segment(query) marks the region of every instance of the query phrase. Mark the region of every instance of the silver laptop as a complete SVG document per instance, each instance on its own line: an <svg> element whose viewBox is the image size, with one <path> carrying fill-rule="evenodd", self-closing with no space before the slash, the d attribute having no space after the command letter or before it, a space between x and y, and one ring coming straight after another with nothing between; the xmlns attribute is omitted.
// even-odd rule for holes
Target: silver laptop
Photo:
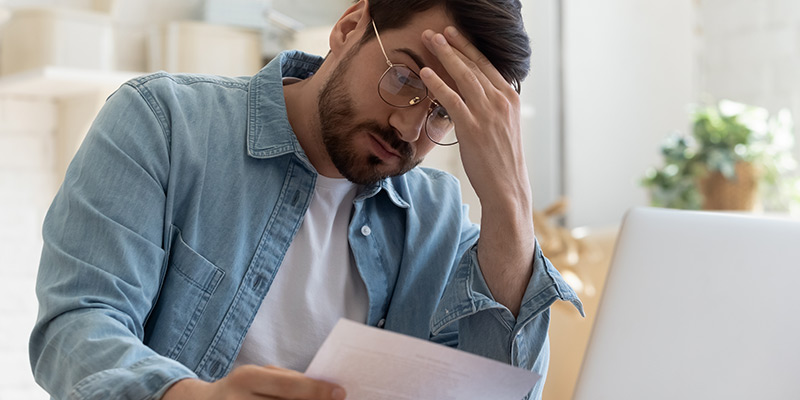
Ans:
<svg viewBox="0 0 800 400"><path fill-rule="evenodd" d="M637 208L627 214L622 227L574 396L575 400L615 400L800 399L800 221L729 214Z"/></svg>

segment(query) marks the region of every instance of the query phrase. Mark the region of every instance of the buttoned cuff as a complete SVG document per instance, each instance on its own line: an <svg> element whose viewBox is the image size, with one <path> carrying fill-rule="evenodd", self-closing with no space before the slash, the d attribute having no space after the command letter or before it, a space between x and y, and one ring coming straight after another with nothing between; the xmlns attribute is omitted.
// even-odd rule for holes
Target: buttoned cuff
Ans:
<svg viewBox="0 0 800 400"><path fill-rule="evenodd" d="M522 331L526 324L546 310L557 300L570 301L583 316L584 314L582 303L575 292L565 281L549 260L545 258L537 241L534 250L533 271L522 300L520 310L517 318L503 305L495 301L481 272L477 256L477 243L465 254L458 266L454 276L445 291L431 322L431 329L434 335L451 323L465 317L487 310L496 309L502 318L502 322L512 335Z"/></svg>
<svg viewBox="0 0 800 400"><path fill-rule="evenodd" d="M105 399L139 399L156 400L161 398L171 385L184 378L197 378L196 374L178 362L161 356L150 356L126 368L118 368L101 371L88 376L79 382L73 389L67 398L72 400Z"/></svg>

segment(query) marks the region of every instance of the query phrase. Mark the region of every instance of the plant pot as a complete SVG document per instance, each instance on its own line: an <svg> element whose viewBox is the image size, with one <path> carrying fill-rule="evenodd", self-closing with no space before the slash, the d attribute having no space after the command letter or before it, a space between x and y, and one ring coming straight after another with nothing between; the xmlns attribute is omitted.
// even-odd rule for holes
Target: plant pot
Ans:
<svg viewBox="0 0 800 400"><path fill-rule="evenodd" d="M736 176L728 180L720 171L711 172L698 180L698 187L703 197L702 209L707 210L752 210L757 206L758 178L758 171L752 163L738 162L735 166Z"/></svg>

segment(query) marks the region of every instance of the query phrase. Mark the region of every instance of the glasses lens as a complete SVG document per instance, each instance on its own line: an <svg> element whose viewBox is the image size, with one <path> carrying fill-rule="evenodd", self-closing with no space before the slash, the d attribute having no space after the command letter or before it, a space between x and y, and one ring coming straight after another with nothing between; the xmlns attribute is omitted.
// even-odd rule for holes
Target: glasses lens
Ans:
<svg viewBox="0 0 800 400"><path fill-rule="evenodd" d="M407 67L400 65L395 65L386 70L379 83L379 91L381 98L389 104L398 107L408 107L416 104L427 96L427 89L419 76Z"/></svg>
<svg viewBox="0 0 800 400"><path fill-rule="evenodd" d="M453 145L457 143L457 139L455 133L455 127L453 122L446 110L439 104L434 101L433 107L428 116L426 123L426 133L433 142L440 145Z"/></svg>

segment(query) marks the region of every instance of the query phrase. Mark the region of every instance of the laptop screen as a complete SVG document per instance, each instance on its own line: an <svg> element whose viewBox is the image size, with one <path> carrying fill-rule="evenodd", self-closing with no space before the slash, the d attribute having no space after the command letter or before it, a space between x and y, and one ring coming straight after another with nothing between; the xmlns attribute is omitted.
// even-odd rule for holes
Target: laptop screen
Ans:
<svg viewBox="0 0 800 400"><path fill-rule="evenodd" d="M622 227L575 392L574 400L741 399L800 399L800 313L796 301L800 286L800 221L719 213L637 208L627 214Z"/></svg>

